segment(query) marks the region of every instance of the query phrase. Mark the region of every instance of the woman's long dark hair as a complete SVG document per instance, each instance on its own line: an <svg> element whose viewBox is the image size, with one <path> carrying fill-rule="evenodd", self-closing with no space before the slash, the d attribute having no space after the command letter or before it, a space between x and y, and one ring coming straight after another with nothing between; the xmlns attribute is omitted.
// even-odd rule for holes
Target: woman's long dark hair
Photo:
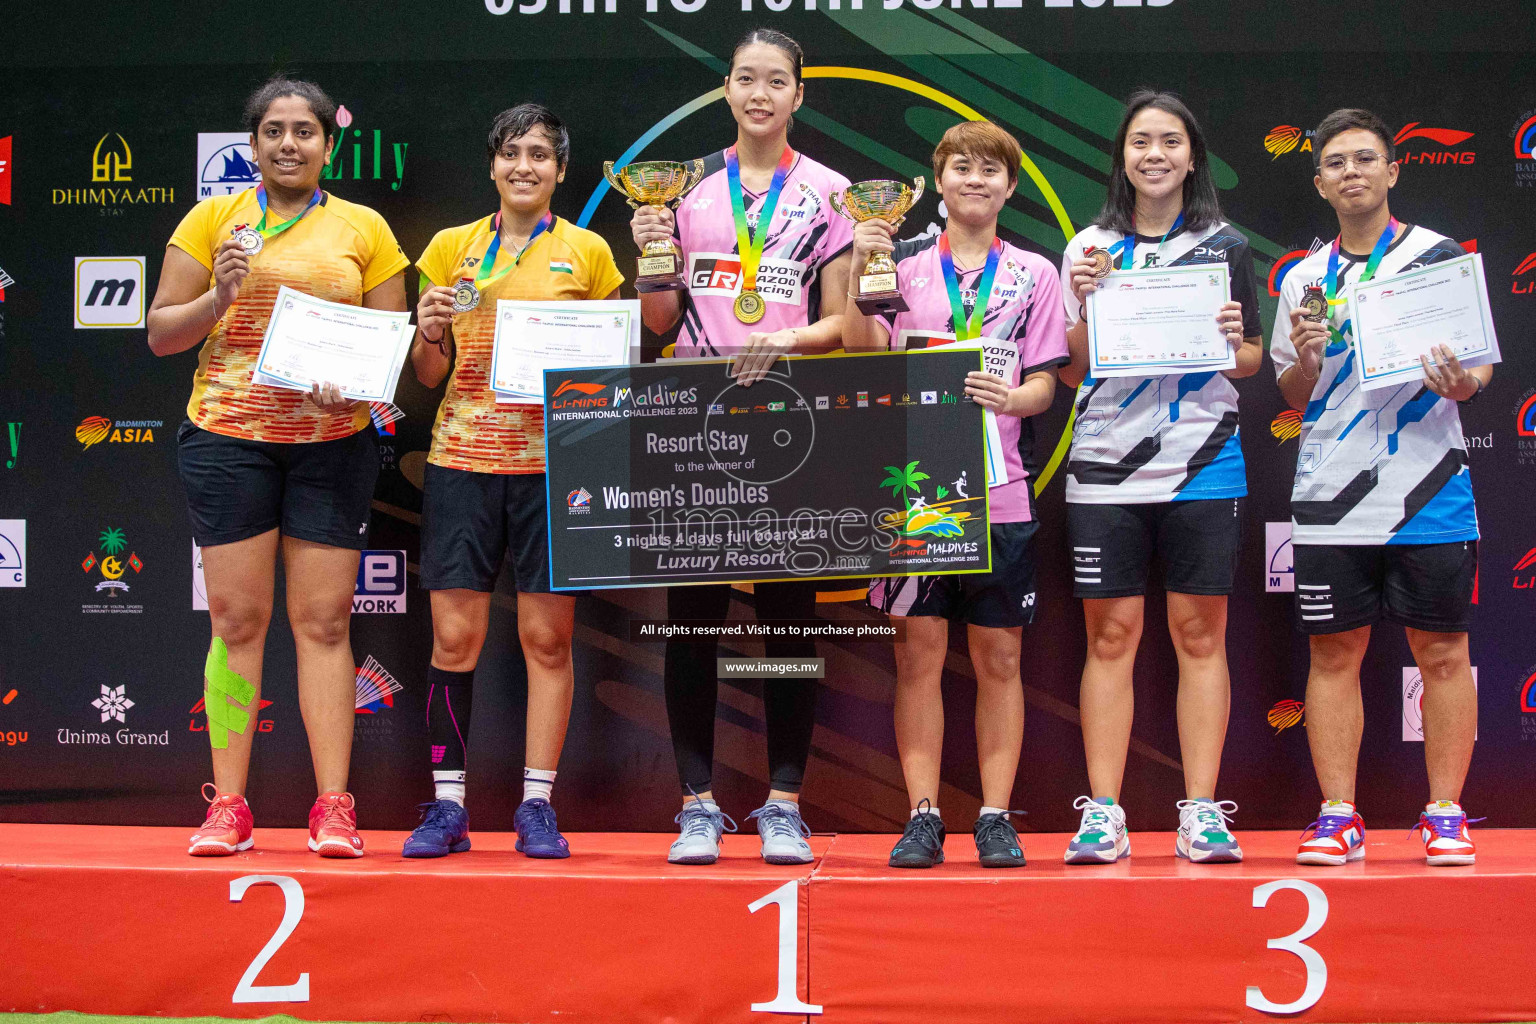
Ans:
<svg viewBox="0 0 1536 1024"><path fill-rule="evenodd" d="M1143 89L1128 97L1126 111L1115 138L1112 154L1112 166L1106 202L1094 222L1100 227L1121 234L1133 233L1136 193L1126 174L1124 150L1130 124L1141 111L1150 107L1163 111L1181 120L1185 128L1191 151L1191 166L1183 184L1183 210L1186 230L1201 230L1223 221L1217 193L1209 166L1205 135L1191 111L1176 94Z"/></svg>

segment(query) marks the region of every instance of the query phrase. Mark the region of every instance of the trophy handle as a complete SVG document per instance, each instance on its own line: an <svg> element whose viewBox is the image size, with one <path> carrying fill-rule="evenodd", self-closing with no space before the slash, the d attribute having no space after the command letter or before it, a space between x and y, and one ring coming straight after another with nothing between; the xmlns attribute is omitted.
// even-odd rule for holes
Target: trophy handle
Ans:
<svg viewBox="0 0 1536 1024"><path fill-rule="evenodd" d="M829 193L829 202L834 212L843 218L851 221L855 219L845 210L843 203L843 196L842 189Z"/></svg>
<svg viewBox="0 0 1536 1024"><path fill-rule="evenodd" d="M675 197L675 201L684 197L700 182L705 175L704 159L695 159L690 163L685 185L680 193Z"/></svg>
<svg viewBox="0 0 1536 1024"><path fill-rule="evenodd" d="M917 176L914 181L914 193L911 201L908 206L908 210L915 206L925 192L925 176Z"/></svg>
<svg viewBox="0 0 1536 1024"><path fill-rule="evenodd" d="M614 161L603 161L603 174L609 185L616 191L625 197L628 205L637 210L640 204L630 194L622 179L614 174Z"/></svg>

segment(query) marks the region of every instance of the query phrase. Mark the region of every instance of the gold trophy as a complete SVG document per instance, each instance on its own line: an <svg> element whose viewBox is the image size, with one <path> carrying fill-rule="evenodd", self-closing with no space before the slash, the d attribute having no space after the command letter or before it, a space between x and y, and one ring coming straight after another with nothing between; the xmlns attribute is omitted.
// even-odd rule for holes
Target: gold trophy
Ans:
<svg viewBox="0 0 1536 1024"><path fill-rule="evenodd" d="M830 195L832 210L855 223L880 218L896 226L924 193L925 179L919 175L910 187L905 182L890 180L871 180L859 182ZM874 252L868 259L858 279L856 305L865 316L885 312L903 312L909 308L897 289L897 269L889 252Z"/></svg>
<svg viewBox="0 0 1536 1024"><path fill-rule="evenodd" d="M613 161L604 161L604 175L609 184L627 197L630 206L637 209L642 205L660 207L672 206L697 184L704 174L704 162L700 159L687 164L673 161L632 162L615 171ZM681 253L669 238L647 242L638 261L637 291L641 293L681 289L684 285Z"/></svg>

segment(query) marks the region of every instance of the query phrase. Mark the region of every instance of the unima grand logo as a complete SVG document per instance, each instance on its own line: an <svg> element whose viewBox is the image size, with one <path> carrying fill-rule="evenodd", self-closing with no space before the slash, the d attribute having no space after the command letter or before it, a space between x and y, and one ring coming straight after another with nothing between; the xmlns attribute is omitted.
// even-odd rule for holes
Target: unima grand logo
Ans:
<svg viewBox="0 0 1536 1024"><path fill-rule="evenodd" d="M78 329L131 329L143 327L145 322L144 283L146 257L75 257L74 326Z"/></svg>
<svg viewBox="0 0 1536 1024"><path fill-rule="evenodd" d="M121 214L127 207L173 203L175 199L174 189L156 186L148 187L139 185L133 177L134 157L132 148L124 136L116 132L107 132L99 138L91 152L89 186L52 188L52 204L96 207L114 215Z"/></svg>

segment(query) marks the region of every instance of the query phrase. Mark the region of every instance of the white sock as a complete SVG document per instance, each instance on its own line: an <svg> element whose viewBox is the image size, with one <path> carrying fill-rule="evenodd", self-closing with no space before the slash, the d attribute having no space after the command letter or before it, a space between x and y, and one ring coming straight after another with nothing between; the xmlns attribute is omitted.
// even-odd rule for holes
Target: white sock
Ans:
<svg viewBox="0 0 1536 1024"><path fill-rule="evenodd" d="M990 815L1004 814L1007 813L1007 808L984 806L980 810L979 815L983 817Z"/></svg>
<svg viewBox="0 0 1536 1024"><path fill-rule="evenodd" d="M435 800L451 800L461 806L465 805L466 788L465 783L466 773L462 771L433 771Z"/></svg>
<svg viewBox="0 0 1536 1024"><path fill-rule="evenodd" d="M557 773L555 770L546 770L531 768L525 766L523 774L523 802L532 799L540 799L549 800Z"/></svg>
<svg viewBox="0 0 1536 1024"><path fill-rule="evenodd" d="M936 818L942 818L938 807L930 805L927 809L928 813L930 813ZM918 817L921 812L917 809L913 809L910 814L910 819L914 819Z"/></svg>
<svg viewBox="0 0 1536 1024"><path fill-rule="evenodd" d="M703 807L712 812L719 812L719 807L716 801L712 798L695 797L691 795L684 800L683 807L685 809L702 804Z"/></svg>

